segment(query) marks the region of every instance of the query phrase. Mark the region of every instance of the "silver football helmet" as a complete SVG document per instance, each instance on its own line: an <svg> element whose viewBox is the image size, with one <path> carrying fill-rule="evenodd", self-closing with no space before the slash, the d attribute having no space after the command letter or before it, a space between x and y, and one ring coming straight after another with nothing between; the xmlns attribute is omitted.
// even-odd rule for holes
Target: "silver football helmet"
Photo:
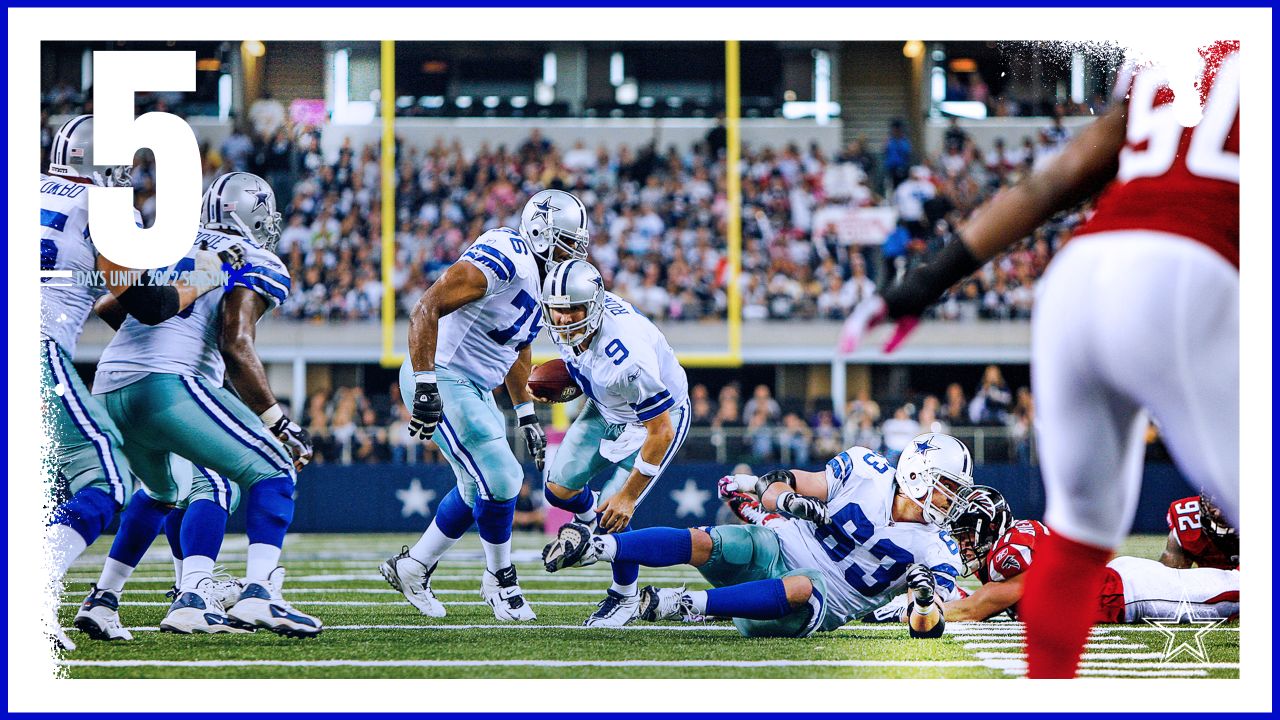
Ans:
<svg viewBox="0 0 1280 720"><path fill-rule="evenodd" d="M50 151L48 171L51 175L84 178L99 186L108 187L131 187L131 165L95 165L90 163L93 156L93 116L87 114L74 117L64 123L55 134Z"/></svg>
<svg viewBox="0 0 1280 720"><path fill-rule="evenodd" d="M231 229L252 242L273 252L282 232L282 215L277 211L275 195L269 184L257 175L245 172L232 172L217 177L203 196L200 222L203 227L220 230Z"/></svg>
<svg viewBox="0 0 1280 720"><path fill-rule="evenodd" d="M972 473L973 466L969 451L963 442L952 436L940 433L925 433L914 438L906 447L898 461L895 478L899 488L923 510L927 521L948 528L966 509L967 503L961 500L961 490L974 484ZM947 500L947 505L941 508L933 502L935 494Z"/></svg>
<svg viewBox="0 0 1280 720"><path fill-rule="evenodd" d="M541 298L546 322L553 340L559 344L575 347L599 328L603 318L605 291L600 273L588 262L578 259L571 259L555 265L544 280ZM580 306L586 308L585 316L578 320L562 324L556 322L551 310L566 311Z"/></svg>
<svg viewBox="0 0 1280 720"><path fill-rule="evenodd" d="M550 189L535 193L523 208L519 233L532 247L535 253L546 261L548 273L560 262L566 259L586 260L589 237L587 226L587 212L581 201L574 195L565 191ZM569 257L557 259L554 252L558 246Z"/></svg>

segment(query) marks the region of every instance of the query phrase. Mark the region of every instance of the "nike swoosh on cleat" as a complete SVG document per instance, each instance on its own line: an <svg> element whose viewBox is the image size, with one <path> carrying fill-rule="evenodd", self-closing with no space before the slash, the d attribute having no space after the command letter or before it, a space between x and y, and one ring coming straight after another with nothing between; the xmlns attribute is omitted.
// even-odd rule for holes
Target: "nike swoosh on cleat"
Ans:
<svg viewBox="0 0 1280 720"><path fill-rule="evenodd" d="M274 604L270 606L271 617L285 619L311 627L315 627L314 622L307 618L291 613L279 606Z"/></svg>

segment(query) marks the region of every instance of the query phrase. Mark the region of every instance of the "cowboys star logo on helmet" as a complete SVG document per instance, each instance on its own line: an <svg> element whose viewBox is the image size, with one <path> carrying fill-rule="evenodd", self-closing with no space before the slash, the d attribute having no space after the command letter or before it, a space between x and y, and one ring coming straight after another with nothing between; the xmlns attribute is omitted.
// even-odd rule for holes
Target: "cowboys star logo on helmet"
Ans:
<svg viewBox="0 0 1280 720"><path fill-rule="evenodd" d="M550 197L548 197L539 202L534 202L533 205L535 209L531 219L542 219L550 224L553 212L557 212L561 209L552 205Z"/></svg>

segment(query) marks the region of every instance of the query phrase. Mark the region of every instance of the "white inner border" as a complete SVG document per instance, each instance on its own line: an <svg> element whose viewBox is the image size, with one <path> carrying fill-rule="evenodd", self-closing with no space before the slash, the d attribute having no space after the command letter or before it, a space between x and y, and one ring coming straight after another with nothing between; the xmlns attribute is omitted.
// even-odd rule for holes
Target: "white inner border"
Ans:
<svg viewBox="0 0 1280 720"><path fill-rule="evenodd" d="M37 203L36 185L29 180L38 163L35 119L39 113L39 41L101 38L223 40L245 27L268 33L264 40L530 40L534 39L697 40L903 40L911 38L986 40L1119 40L1126 43L1196 46L1217 38L1239 38L1243 42L1242 162L1241 267L1242 385L1251 401L1242 404L1242 478L1249 500L1242 509L1248 571L1242 581L1250 606L1241 635L1241 679L1187 687L1188 680L1099 680L1009 682L913 680L911 687L942 682L934 691L947 699L947 711L990 711L992 697L1006 710L1180 711L1185 712L1270 710L1272 650L1269 616L1272 563L1269 536L1272 503L1271 416L1271 201L1272 9L1152 9L620 9L235 9L236 26L227 25L227 9L23 9L9 9L9 225L10 229L9 312L9 586L22 589L39 571L32 539L42 535L39 514L29 510L41 506L36 340L37 279L30 244L19 239L36 233L35 216L24 211ZM775 711L782 712L910 710L904 683L881 680L794 680L769 683L705 680L695 684L653 680L579 682L572 680L431 681L429 695L419 680L309 682L303 694L272 681L158 682L78 680L73 689L54 680L37 624L39 592L14 591L8 597L9 711L79 712L170 711L210 702L227 711L572 711L581 709L672 712Z"/></svg>

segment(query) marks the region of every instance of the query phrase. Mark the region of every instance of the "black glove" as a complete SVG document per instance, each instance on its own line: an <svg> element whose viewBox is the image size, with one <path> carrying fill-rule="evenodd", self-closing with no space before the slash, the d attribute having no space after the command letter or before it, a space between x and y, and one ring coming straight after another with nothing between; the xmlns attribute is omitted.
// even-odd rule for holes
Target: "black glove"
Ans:
<svg viewBox="0 0 1280 720"><path fill-rule="evenodd" d="M777 508L794 517L810 521L820 526L825 525L829 522L828 508L825 502L813 497L800 495L793 491L785 491L779 495L776 504Z"/></svg>
<svg viewBox="0 0 1280 720"><path fill-rule="evenodd" d="M543 470L545 463L545 452L547 444L547 437L534 413L520 418L519 426L524 436L528 451L533 457L536 466L539 471Z"/></svg>
<svg viewBox="0 0 1280 720"><path fill-rule="evenodd" d="M915 563L909 568L907 574L907 586L916 605L922 610L926 610L933 605L936 593L936 580L932 571L925 564Z"/></svg>
<svg viewBox="0 0 1280 720"><path fill-rule="evenodd" d="M282 442L292 457L295 468L299 470L311 461L313 453L312 442L308 432L287 416L281 416L270 428L271 432Z"/></svg>
<svg viewBox="0 0 1280 720"><path fill-rule="evenodd" d="M246 263L246 253L244 248L239 244L233 244L225 250L218 252L217 254L222 263L233 270L242 270Z"/></svg>
<svg viewBox="0 0 1280 720"><path fill-rule="evenodd" d="M979 268L983 265L969 250L962 240L958 238L948 244L932 258L908 272L900 283L886 289L882 294L889 317L896 319L906 316L919 316L950 287Z"/></svg>
<svg viewBox="0 0 1280 720"><path fill-rule="evenodd" d="M417 382L413 398L412 418L409 425L409 432L411 437L417 437L425 440L431 438L434 433L443 413L443 404L435 382Z"/></svg>

